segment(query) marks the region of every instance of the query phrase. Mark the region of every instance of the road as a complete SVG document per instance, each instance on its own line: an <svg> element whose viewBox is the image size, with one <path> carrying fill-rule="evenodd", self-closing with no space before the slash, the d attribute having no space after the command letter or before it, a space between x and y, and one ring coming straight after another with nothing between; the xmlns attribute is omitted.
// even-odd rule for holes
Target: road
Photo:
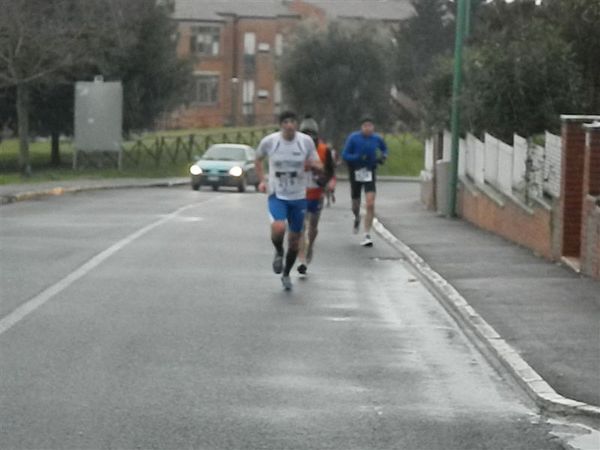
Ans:
<svg viewBox="0 0 600 450"><path fill-rule="evenodd" d="M3 206L0 211L0 449L265 449L550 450L562 448L548 424L501 373L496 372L391 248L376 238L374 249L361 248L351 230L349 203L341 189L338 203L324 211L314 262L305 281L293 276L294 288L289 294L282 290L279 278L271 272L272 247L269 242L265 195L253 193L194 191L183 188L91 192Z"/></svg>

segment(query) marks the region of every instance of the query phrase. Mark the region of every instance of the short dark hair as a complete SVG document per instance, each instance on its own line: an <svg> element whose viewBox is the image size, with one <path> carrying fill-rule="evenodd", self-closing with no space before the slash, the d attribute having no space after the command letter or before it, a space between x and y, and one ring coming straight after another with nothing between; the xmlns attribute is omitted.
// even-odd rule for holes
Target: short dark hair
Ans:
<svg viewBox="0 0 600 450"><path fill-rule="evenodd" d="M296 113L292 112L294 111L287 110L282 112L281 112L279 116L279 122L280 124L285 121L285 120L290 119L297 121L298 119Z"/></svg>
<svg viewBox="0 0 600 450"><path fill-rule="evenodd" d="M369 122L374 123L374 122L373 118L369 115L365 115L361 117L360 122L361 125L365 123L365 122Z"/></svg>

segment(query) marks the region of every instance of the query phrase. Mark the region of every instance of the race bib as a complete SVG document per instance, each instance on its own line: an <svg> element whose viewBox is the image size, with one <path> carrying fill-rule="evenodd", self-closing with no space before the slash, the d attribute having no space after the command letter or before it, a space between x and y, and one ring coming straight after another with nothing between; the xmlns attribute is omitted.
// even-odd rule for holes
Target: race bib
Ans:
<svg viewBox="0 0 600 450"><path fill-rule="evenodd" d="M371 182L373 179L373 175L372 171L366 168L362 168L360 169L355 171L355 180L358 182Z"/></svg>
<svg viewBox="0 0 600 450"><path fill-rule="evenodd" d="M299 181L297 171L291 172L276 172L275 174L276 176L278 192L285 193L293 190Z"/></svg>

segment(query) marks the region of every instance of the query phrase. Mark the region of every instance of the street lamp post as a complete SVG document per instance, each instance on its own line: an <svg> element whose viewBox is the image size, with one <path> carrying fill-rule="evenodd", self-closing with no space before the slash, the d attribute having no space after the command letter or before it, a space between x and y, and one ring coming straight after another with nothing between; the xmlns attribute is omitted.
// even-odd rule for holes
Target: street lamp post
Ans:
<svg viewBox="0 0 600 450"><path fill-rule="evenodd" d="M467 2L470 7L470 0L457 0L457 11L454 61L454 73L452 98L451 132L452 136L450 173L449 202L449 213L451 217L456 217L456 203L458 179L459 136L460 126L460 101L462 78L462 54L466 24Z"/></svg>

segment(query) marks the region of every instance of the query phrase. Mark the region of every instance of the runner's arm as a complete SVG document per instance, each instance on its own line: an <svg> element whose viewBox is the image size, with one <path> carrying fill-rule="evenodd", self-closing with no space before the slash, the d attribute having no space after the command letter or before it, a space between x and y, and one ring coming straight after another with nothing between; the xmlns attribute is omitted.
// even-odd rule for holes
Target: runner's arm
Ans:
<svg viewBox="0 0 600 450"><path fill-rule="evenodd" d="M356 151L356 147L354 142L353 135L350 135L347 139L344 148L342 152L342 159L349 163L358 162L360 157L360 153Z"/></svg>
<svg viewBox="0 0 600 450"><path fill-rule="evenodd" d="M255 157L255 170L258 182L259 182L258 188L259 192L266 192L267 183L265 179L264 160L268 152L266 150L267 142L264 137L259 144L256 150Z"/></svg>
<svg viewBox="0 0 600 450"><path fill-rule="evenodd" d="M381 135L380 140L379 148L381 152L381 158L380 156L381 162L382 163L384 163L388 156L388 150L387 146L383 137Z"/></svg>
<svg viewBox="0 0 600 450"><path fill-rule="evenodd" d="M259 181L258 191L262 192L266 192L266 184L264 166L264 157L257 153L255 160L255 170L257 178Z"/></svg>

